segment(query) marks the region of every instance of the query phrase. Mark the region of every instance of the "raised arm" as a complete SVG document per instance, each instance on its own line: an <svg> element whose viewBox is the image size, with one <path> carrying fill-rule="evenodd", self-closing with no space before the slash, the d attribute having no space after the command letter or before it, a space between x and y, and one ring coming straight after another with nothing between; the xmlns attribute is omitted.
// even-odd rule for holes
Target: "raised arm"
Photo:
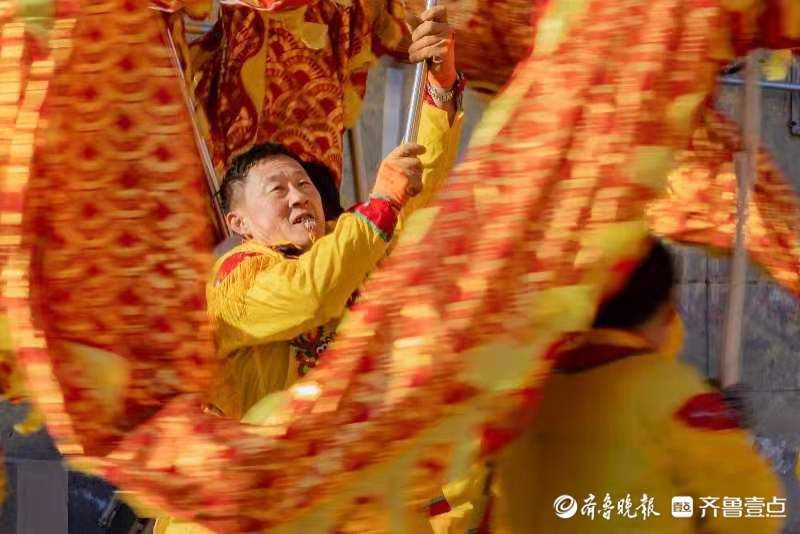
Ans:
<svg viewBox="0 0 800 534"><path fill-rule="evenodd" d="M230 252L218 262L214 278L207 289L209 309L216 320L224 322L250 336L258 343L291 339L342 314L349 298L384 255L397 220L396 212L388 200L376 198L360 206L353 212L341 216L333 230L313 244L308 251L296 257L289 257L269 248L249 243Z"/></svg>
<svg viewBox="0 0 800 534"><path fill-rule="evenodd" d="M409 201L401 212L398 227L398 235L406 220L417 210L428 205L445 182L455 162L460 140L463 117L461 101L464 88L464 79L457 74L455 58L455 35L447 19L447 9L443 6L438 6L422 13L420 17L411 17L408 22L413 28L409 57L410 62L428 61L429 67L425 90L425 102L422 108L417 142L426 149L420 156L422 167L422 188L419 194Z"/></svg>

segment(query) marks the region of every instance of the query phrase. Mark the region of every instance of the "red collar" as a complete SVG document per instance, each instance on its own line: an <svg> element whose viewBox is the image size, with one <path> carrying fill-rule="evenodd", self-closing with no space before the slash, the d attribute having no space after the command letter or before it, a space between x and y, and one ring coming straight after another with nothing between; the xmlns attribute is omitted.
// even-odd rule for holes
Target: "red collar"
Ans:
<svg viewBox="0 0 800 534"><path fill-rule="evenodd" d="M622 359L653 352L646 341L634 333L618 330L609 330L600 329L590 331L583 335L557 355L554 368L557 372L568 373L576 373L604 365Z"/></svg>

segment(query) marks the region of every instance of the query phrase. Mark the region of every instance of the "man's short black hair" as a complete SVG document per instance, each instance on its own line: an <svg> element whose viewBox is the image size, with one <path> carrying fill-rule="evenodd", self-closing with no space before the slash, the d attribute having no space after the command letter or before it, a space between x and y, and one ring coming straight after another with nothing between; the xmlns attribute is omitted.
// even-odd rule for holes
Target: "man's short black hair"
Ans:
<svg viewBox="0 0 800 534"><path fill-rule="evenodd" d="M274 156L286 156L298 162L304 169L319 192L321 197L326 219L331 220L335 219L344 212L339 199L339 194L334 177L329 168L323 164L303 161L289 149L283 145L275 143L263 143L254 146L245 152L234 158L226 172L218 193L223 213L227 214L231 210L233 198L236 192L237 188L241 186L252 168L266 158Z"/></svg>
<svg viewBox="0 0 800 534"><path fill-rule="evenodd" d="M611 297L600 306L593 325L596 328L631 329L643 324L653 316L664 303L671 299L675 285L675 268L671 255L665 246L659 241L654 241L654 245L648 254L635 270L622 290Z"/></svg>
<svg viewBox="0 0 800 534"><path fill-rule="evenodd" d="M326 165L314 162L303 162L302 165L318 191L321 197L324 212L326 220L335 220L346 211L341 207L339 191L332 173Z"/></svg>

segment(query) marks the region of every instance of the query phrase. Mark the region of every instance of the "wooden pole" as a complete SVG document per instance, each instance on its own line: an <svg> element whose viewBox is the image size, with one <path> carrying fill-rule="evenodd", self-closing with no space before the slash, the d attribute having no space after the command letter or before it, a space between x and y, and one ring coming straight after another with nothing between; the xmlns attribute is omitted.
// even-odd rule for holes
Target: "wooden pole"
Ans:
<svg viewBox="0 0 800 534"><path fill-rule="evenodd" d="M722 387L727 387L739 383L741 379L743 326L746 299L747 279L747 267L746 228L750 192L756 180L761 126L761 88L759 84L759 67L756 52L751 52L746 61L743 112L743 150L735 155L735 168L737 179L736 231L729 288L729 296L720 374Z"/></svg>

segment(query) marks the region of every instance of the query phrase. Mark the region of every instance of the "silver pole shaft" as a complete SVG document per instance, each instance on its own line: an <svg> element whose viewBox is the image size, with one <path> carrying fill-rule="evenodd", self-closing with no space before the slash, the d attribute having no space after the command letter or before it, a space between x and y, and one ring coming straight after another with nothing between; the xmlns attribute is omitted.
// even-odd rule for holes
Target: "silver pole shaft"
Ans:
<svg viewBox="0 0 800 534"><path fill-rule="evenodd" d="M746 298L747 255L746 242L746 225L748 217L748 205L750 193L756 179L761 123L761 87L758 83L759 67L755 52L751 52L747 59L745 75L743 137L744 151L737 153L735 157L737 181L737 209L736 232L729 287L729 298L725 328L725 334L721 365L721 382L724 387L731 386L741 381L743 326Z"/></svg>
<svg viewBox="0 0 800 534"><path fill-rule="evenodd" d="M782 82L758 81L757 80L756 85L761 88L766 89L780 90L792 92L800 92L800 84L796 83ZM728 76L719 78L720 82L725 85L735 85L742 86L746 84L746 80L733 77Z"/></svg>
<svg viewBox="0 0 800 534"><path fill-rule="evenodd" d="M415 75L405 129L402 141L404 143L412 143L416 142L419 128L420 115L422 106L428 69L428 61L422 61L416 65ZM436 0L426 0L426 11L436 6Z"/></svg>

